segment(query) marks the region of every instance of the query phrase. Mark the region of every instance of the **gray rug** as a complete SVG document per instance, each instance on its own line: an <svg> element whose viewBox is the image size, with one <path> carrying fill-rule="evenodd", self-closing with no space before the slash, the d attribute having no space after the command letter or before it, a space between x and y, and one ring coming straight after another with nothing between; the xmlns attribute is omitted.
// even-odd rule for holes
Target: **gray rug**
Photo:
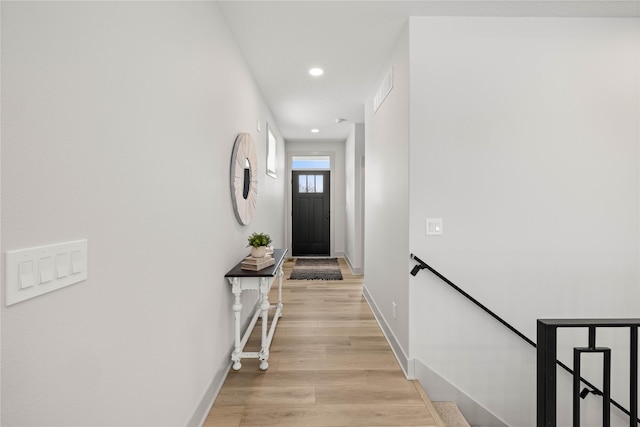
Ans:
<svg viewBox="0 0 640 427"><path fill-rule="evenodd" d="M289 278L293 280L343 280L337 258L324 258L320 259L314 258L298 258Z"/></svg>

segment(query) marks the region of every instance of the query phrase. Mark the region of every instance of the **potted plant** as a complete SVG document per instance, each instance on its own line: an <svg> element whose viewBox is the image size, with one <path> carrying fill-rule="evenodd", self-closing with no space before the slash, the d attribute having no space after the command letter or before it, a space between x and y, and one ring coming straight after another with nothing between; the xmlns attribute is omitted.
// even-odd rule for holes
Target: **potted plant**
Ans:
<svg viewBox="0 0 640 427"><path fill-rule="evenodd" d="M255 258L261 258L265 256L266 252L266 248L272 241L271 237L265 233L258 233L254 232L249 236L248 241L248 247L251 246L251 256Z"/></svg>

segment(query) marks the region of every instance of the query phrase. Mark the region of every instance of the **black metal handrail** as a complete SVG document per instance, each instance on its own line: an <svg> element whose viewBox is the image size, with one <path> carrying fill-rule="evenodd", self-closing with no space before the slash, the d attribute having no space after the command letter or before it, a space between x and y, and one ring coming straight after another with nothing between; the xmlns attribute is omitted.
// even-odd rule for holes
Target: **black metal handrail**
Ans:
<svg viewBox="0 0 640 427"><path fill-rule="evenodd" d="M415 276L423 269L427 269L458 292L492 317L531 346L537 348L537 344L492 311L448 279L428 264L412 253L410 257L418 263L414 267L409 274ZM588 387L582 390L580 397L584 399L590 393L596 395L604 396L604 393L587 380L580 376L578 379ZM609 399L611 403L627 415L636 418L636 422L640 422L640 418L637 418L637 412L633 414L613 399ZM573 376L574 372L565 364L559 360L555 359L555 363Z"/></svg>

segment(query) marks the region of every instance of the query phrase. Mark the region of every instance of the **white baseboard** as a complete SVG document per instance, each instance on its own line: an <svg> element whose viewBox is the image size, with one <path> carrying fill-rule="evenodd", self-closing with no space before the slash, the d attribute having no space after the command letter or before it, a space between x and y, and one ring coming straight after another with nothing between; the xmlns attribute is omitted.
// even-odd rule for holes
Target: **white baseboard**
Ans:
<svg viewBox="0 0 640 427"><path fill-rule="evenodd" d="M199 427L203 426L210 411L218 395L231 368L232 364L230 358L226 361L217 369L217 370L199 403L196 406L186 424L186 427Z"/></svg>
<svg viewBox="0 0 640 427"><path fill-rule="evenodd" d="M365 283L363 287L363 294L373 313L388 342L406 377L412 380L413 376L412 364L410 364L407 356L378 308L368 290Z"/></svg>
<svg viewBox="0 0 640 427"><path fill-rule="evenodd" d="M412 359L415 377L419 382L429 397L433 401L451 401L455 402L471 426L494 427L508 427L508 425L497 416L465 393L436 372L417 359Z"/></svg>
<svg viewBox="0 0 640 427"><path fill-rule="evenodd" d="M187 422L184 427L202 427L204 424L209 413L210 412L232 366L231 355L234 350L233 342L225 360L218 367L213 377L199 402L194 409ZM241 328L242 331L246 331L251 321L251 315L245 321ZM260 302L258 299L250 313L254 313Z"/></svg>
<svg viewBox="0 0 640 427"><path fill-rule="evenodd" d="M363 268L359 267L354 267L354 266L348 255L345 252L344 257L344 258L351 271L353 275L361 275L365 274Z"/></svg>

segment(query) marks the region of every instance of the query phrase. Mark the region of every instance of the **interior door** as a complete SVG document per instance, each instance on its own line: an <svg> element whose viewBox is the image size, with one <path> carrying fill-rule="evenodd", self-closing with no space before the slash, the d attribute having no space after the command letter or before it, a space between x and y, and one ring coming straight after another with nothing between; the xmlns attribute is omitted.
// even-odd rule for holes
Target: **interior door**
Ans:
<svg viewBox="0 0 640 427"><path fill-rule="evenodd" d="M317 255L330 256L330 171L292 171L292 254L296 256Z"/></svg>

